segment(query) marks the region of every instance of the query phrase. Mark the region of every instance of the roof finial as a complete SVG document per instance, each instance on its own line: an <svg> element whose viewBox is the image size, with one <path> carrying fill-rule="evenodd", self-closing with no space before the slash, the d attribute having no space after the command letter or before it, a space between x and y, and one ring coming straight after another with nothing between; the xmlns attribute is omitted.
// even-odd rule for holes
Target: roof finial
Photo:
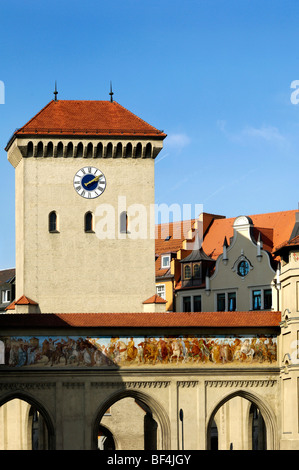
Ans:
<svg viewBox="0 0 299 470"><path fill-rule="evenodd" d="M110 80L110 94L109 92L110 97L110 101L113 102L113 95L114 93L112 91L112 83Z"/></svg>
<svg viewBox="0 0 299 470"><path fill-rule="evenodd" d="M56 102L57 100L57 95L58 93L57 88L57 84L55 79L55 91L53 93L55 97L56 98L54 98Z"/></svg>

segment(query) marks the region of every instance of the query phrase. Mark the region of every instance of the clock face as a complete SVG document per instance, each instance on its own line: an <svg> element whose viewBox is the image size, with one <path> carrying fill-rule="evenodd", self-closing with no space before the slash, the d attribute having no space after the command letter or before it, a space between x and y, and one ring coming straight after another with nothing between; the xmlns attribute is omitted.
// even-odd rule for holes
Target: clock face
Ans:
<svg viewBox="0 0 299 470"><path fill-rule="evenodd" d="M82 168L75 174L73 182L76 192L82 197L90 199L96 198L101 195L104 191L106 187L106 179L102 171L94 167L87 166Z"/></svg>

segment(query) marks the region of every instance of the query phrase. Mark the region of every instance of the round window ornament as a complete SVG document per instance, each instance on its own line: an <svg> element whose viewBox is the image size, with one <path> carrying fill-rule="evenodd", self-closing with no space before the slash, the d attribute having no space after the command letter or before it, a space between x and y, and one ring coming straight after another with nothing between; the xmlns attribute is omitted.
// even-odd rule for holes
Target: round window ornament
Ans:
<svg viewBox="0 0 299 470"><path fill-rule="evenodd" d="M249 263L245 260L241 260L243 261L240 261L237 267L237 272L239 276L244 277L249 273L250 269Z"/></svg>

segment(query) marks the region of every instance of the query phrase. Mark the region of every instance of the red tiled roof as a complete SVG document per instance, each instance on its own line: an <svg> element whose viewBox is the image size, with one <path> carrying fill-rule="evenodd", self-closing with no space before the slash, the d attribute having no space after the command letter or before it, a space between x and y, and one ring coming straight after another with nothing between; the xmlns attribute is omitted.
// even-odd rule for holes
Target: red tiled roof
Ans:
<svg viewBox="0 0 299 470"><path fill-rule="evenodd" d="M5 309L5 311L10 310L15 310L15 306L16 302L14 300L12 303L8 305Z"/></svg>
<svg viewBox="0 0 299 470"><path fill-rule="evenodd" d="M154 295L145 301L144 300L143 304L162 303L166 303L168 302L156 294L154 294Z"/></svg>
<svg viewBox="0 0 299 470"><path fill-rule="evenodd" d="M286 248L292 246L299 246L299 235L296 236L290 240L286 241L280 245L276 248L276 252L278 252L284 248Z"/></svg>
<svg viewBox="0 0 299 470"><path fill-rule="evenodd" d="M24 295L22 295L19 299L13 302L9 305L7 306L5 310L13 310L15 309L15 305L38 305L37 303Z"/></svg>
<svg viewBox="0 0 299 470"><path fill-rule="evenodd" d="M195 221L193 220L185 220L187 221L169 222L170 223L157 224L155 228L155 251L156 255L155 268L156 277L170 275L170 268L161 268L161 254L171 253L175 253L181 249L182 249L182 242L186 239L188 235L188 231L192 229Z"/></svg>
<svg viewBox="0 0 299 470"><path fill-rule="evenodd" d="M22 295L15 303L18 305L38 305L37 303L24 295Z"/></svg>
<svg viewBox="0 0 299 470"><path fill-rule="evenodd" d="M46 106L21 128L16 131L15 135L29 135L33 134L60 135L126 135L166 137L166 134L147 123L137 116L116 102L89 100L60 100L56 101L52 100Z"/></svg>
<svg viewBox="0 0 299 470"><path fill-rule="evenodd" d="M43 327L128 327L134 328L139 327L161 327L165 328L170 327L180 328L185 327L237 328L256 327L260 328L265 327L278 327L281 319L281 312L259 311L247 311L245 312L213 312L191 313L173 312L159 313L117 313L53 314L4 314L0 315L0 327L18 327L22 328Z"/></svg>
<svg viewBox="0 0 299 470"><path fill-rule="evenodd" d="M257 231L261 232L261 236L264 249L271 252L274 252L276 247L278 246L290 237L295 223L295 216L296 210L292 210L290 211L285 211L254 215L250 215L249 217L252 221L255 229L253 234L257 236ZM225 236L228 242L233 235L233 224L235 220L235 216L234 218L220 219L215 219L204 239L203 248L207 254L215 259L223 252L223 244Z"/></svg>

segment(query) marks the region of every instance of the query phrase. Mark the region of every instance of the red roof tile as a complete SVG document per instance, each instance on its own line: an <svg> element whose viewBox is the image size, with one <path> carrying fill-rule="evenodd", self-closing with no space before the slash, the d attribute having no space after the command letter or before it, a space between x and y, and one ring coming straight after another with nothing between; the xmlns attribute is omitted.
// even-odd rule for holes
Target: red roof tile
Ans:
<svg viewBox="0 0 299 470"><path fill-rule="evenodd" d="M24 295L17 299L19 300L14 301L4 309L7 310L13 310L15 309L15 305L38 305L37 303Z"/></svg>
<svg viewBox="0 0 299 470"><path fill-rule="evenodd" d="M193 229L194 220L187 220L185 221L174 222L159 224L157 224L155 230L155 251L156 255L155 268L156 277L164 276L171 274L169 268L162 268L161 263L161 254L174 253L182 249L182 245L183 241L187 238L189 230Z"/></svg>
<svg viewBox="0 0 299 470"><path fill-rule="evenodd" d="M45 327L114 327L118 328L125 327L133 328L140 327L144 328L149 327L162 328L173 327L177 328L188 327L234 328L259 327L278 327L281 319L281 312L257 311L245 312L218 312L186 313L178 312L174 313L170 312L162 313L121 313L55 314L4 314L0 315L0 327L18 327L22 328Z"/></svg>
<svg viewBox="0 0 299 470"><path fill-rule="evenodd" d="M16 302L14 300L12 303L8 305L5 309L5 311L10 310L15 310L15 306Z"/></svg>
<svg viewBox="0 0 299 470"><path fill-rule="evenodd" d="M24 295L20 297L15 303L15 304L20 305L38 305L37 303Z"/></svg>
<svg viewBox="0 0 299 470"><path fill-rule="evenodd" d="M167 301L156 294L154 295L145 301L144 300L143 304L162 303L167 303Z"/></svg>
<svg viewBox="0 0 299 470"><path fill-rule="evenodd" d="M249 215L249 217L252 221L255 228L254 233L257 237L257 231L261 232L264 249L274 253L276 247L278 246L290 237L295 223L295 216L296 210L292 210L290 211L285 211L254 215ZM235 218L231 218L214 220L210 228L205 237L203 244L203 249L207 254L215 259L223 252L223 244L225 236L228 242L233 235L233 225Z"/></svg>
<svg viewBox="0 0 299 470"><path fill-rule="evenodd" d="M60 135L121 135L152 136L165 138L166 134L147 123L137 116L116 102L105 101L79 100L60 100L56 101L52 100L46 106L21 128L16 131L15 135L29 135L33 134Z"/></svg>
<svg viewBox="0 0 299 470"><path fill-rule="evenodd" d="M280 245L276 248L276 252L278 252L285 248L293 246L299 246L299 235L296 236L290 240L286 241Z"/></svg>

